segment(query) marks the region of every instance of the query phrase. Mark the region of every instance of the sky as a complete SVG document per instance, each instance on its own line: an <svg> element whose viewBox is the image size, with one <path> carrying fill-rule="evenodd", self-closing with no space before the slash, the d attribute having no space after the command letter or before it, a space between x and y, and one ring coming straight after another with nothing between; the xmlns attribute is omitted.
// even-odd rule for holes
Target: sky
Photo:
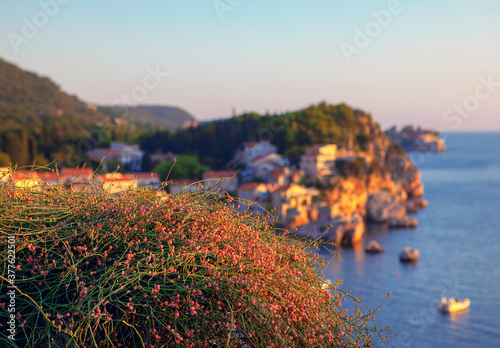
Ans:
<svg viewBox="0 0 500 348"><path fill-rule="evenodd" d="M342 102L370 113L385 128L396 125L414 124L443 131L500 130L500 1L494 0L362 0L350 1L322 0L75 0L42 0L38 1L3 1L0 7L0 57L25 69L50 78L65 91L88 102L100 105L121 104L146 104L179 106L201 120L211 120L251 111L275 113L300 109L324 101L334 104Z"/></svg>

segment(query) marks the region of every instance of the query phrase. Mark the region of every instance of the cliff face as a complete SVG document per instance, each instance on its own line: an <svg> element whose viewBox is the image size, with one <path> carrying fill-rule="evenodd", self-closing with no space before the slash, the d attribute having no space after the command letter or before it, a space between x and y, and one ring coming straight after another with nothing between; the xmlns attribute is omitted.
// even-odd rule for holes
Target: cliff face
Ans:
<svg viewBox="0 0 500 348"><path fill-rule="evenodd" d="M311 218L309 223L298 228L297 233L302 236L320 238L340 244L353 244L360 240L363 234L365 222L387 223L390 228L415 227L419 224L415 217L407 214L416 212L421 208L426 207L427 203L423 198L424 189L420 179L420 172L407 156L404 151L389 141L377 124L367 123L362 132L366 138L372 140L364 144L367 152L358 152L357 166L363 166L357 171L342 171L343 175L337 175L328 188L324 190L323 201L319 208L313 208L315 214L310 214ZM352 176L348 173L358 173Z"/></svg>
<svg viewBox="0 0 500 348"><path fill-rule="evenodd" d="M332 189L326 190L326 202L340 215L350 214L356 211L366 216L366 204L370 196L381 190L387 191L393 196L394 200L401 203L421 199L424 191L421 181L420 172L403 151L395 147L380 130L379 126L373 123L368 126L367 132L373 140L369 143L363 170L363 175L359 177L351 176L338 178Z"/></svg>
<svg viewBox="0 0 500 348"><path fill-rule="evenodd" d="M391 182L381 177L374 175L368 175L367 179L361 179L352 177L340 179L334 188L326 190L326 198L325 202L332 208L333 215L348 215L354 212L358 212L364 215L366 214L366 203L369 196L375 192L384 188L391 189Z"/></svg>

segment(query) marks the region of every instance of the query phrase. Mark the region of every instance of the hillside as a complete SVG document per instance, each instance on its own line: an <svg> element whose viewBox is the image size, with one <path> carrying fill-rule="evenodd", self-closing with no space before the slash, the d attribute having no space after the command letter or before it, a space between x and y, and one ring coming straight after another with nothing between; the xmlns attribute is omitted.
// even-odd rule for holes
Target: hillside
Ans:
<svg viewBox="0 0 500 348"><path fill-rule="evenodd" d="M16 66L0 59L0 152L1 166L11 161L20 165L32 164L35 159L39 165L56 158L63 164L75 165L85 160L85 151L78 151L78 147L87 149L113 140L132 141L148 130L136 125L114 122L117 120L97 111L96 107L64 92L51 80L23 70Z"/></svg>
<svg viewBox="0 0 500 348"><path fill-rule="evenodd" d="M127 106L109 107L103 106L98 108L99 111L110 116L112 116L116 109L122 110L127 118L132 121L141 123L152 129L175 130L183 128L197 123L195 118L190 114L181 108L168 106L139 105L131 107Z"/></svg>
<svg viewBox="0 0 500 348"><path fill-rule="evenodd" d="M12 107L19 107L40 116L58 115L66 113L81 117L86 116L90 122L99 119L99 115L97 114L75 96L71 96L61 91L60 87L46 77L41 77L34 73L25 71L1 59L0 60L0 101L3 106Z"/></svg>
<svg viewBox="0 0 500 348"><path fill-rule="evenodd" d="M161 132L143 137L140 142L142 148L153 153L159 150L166 152L197 154L203 163L214 168L224 169L234 156L235 152L242 143L249 141L268 140L277 146L279 153L288 157L292 164L297 164L306 147L313 144L332 143L347 147L352 145L353 149L362 151L367 150L378 153L381 160L384 156L388 146L392 146L390 142L380 143L387 138L384 133L380 131L379 125L374 122L371 115L360 110L354 109L344 104L332 105L323 102L317 105L313 105L307 108L282 115L261 115L254 113L246 114L232 118L214 121L195 128L187 129L177 132Z"/></svg>

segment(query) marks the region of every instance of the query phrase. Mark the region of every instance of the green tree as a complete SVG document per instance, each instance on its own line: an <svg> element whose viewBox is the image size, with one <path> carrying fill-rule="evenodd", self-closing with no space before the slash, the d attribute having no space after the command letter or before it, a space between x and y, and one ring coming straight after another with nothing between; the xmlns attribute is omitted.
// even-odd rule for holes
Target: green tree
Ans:
<svg viewBox="0 0 500 348"><path fill-rule="evenodd" d="M156 166L154 171L159 174L162 181L168 180L191 179L201 179L201 174L205 171L210 170L210 167L201 164L197 155L178 155L175 163L171 161L163 162Z"/></svg>
<svg viewBox="0 0 500 348"><path fill-rule="evenodd" d="M7 134L6 141L6 148L7 152L10 156L14 164L21 166L27 165L29 161L29 154L28 137L26 129L22 128L20 132L12 132Z"/></svg>
<svg viewBox="0 0 500 348"><path fill-rule="evenodd" d="M0 167L5 167L9 166L10 162L11 164L12 162L11 158L9 154L4 152L0 152Z"/></svg>
<svg viewBox="0 0 500 348"><path fill-rule="evenodd" d="M153 168L152 167L152 162L150 153L146 151L143 157L141 166L141 170L144 172L151 172Z"/></svg>
<svg viewBox="0 0 500 348"><path fill-rule="evenodd" d="M32 162L37 166L45 166L49 164L50 163L43 154L40 153L35 156L35 160Z"/></svg>

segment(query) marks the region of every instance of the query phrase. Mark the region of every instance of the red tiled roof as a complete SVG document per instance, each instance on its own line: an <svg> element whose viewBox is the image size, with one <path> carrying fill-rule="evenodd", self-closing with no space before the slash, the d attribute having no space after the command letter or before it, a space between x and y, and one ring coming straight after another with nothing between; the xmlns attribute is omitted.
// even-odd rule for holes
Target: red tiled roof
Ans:
<svg viewBox="0 0 500 348"><path fill-rule="evenodd" d="M277 157L275 156L281 157L281 156L275 153L269 153L265 155L260 155L254 158L251 162L254 163L267 158Z"/></svg>
<svg viewBox="0 0 500 348"><path fill-rule="evenodd" d="M13 181L25 181L34 180L35 178L36 177L22 175L14 174L13 173L12 177L11 177Z"/></svg>
<svg viewBox="0 0 500 348"><path fill-rule="evenodd" d="M239 190L246 191L251 191L256 189L262 183L250 182L249 183L245 183L240 186L239 189Z"/></svg>
<svg viewBox="0 0 500 348"><path fill-rule="evenodd" d="M79 168L62 168L60 171L60 175L63 176L72 176L77 177L83 175L88 176L92 176L94 172L91 168L85 168L81 167Z"/></svg>
<svg viewBox="0 0 500 348"><path fill-rule="evenodd" d="M106 175L98 175L98 178L103 182L116 182L133 181L133 178L128 175L121 174L120 176L114 176L116 177L111 176L107 177Z"/></svg>
<svg viewBox="0 0 500 348"><path fill-rule="evenodd" d="M313 145L309 147L306 150L306 154L316 154L320 151L318 150L323 146L321 145Z"/></svg>
<svg viewBox="0 0 500 348"><path fill-rule="evenodd" d="M38 178L38 173L34 171L22 170L17 170L11 174L11 179L15 181L22 180L32 180Z"/></svg>
<svg viewBox="0 0 500 348"><path fill-rule="evenodd" d="M282 175L284 174L284 168L282 167L277 167L275 168L269 172L269 177L272 178L277 178Z"/></svg>
<svg viewBox="0 0 500 348"><path fill-rule="evenodd" d="M51 172L39 172L38 174L38 178L42 180L57 180L58 178L57 173Z"/></svg>
<svg viewBox="0 0 500 348"><path fill-rule="evenodd" d="M206 179L213 178L229 178L236 177L236 172L232 171L208 171L203 173L203 177Z"/></svg>
<svg viewBox="0 0 500 348"><path fill-rule="evenodd" d="M289 189L290 187L290 185L284 185L280 186L275 190L280 191L285 191Z"/></svg>
<svg viewBox="0 0 500 348"><path fill-rule="evenodd" d="M255 147L258 143L259 142L245 142L244 146L246 147L244 148L251 148Z"/></svg>
<svg viewBox="0 0 500 348"><path fill-rule="evenodd" d="M19 169L14 172L14 174L22 175L31 177L35 177L37 176L37 172L33 171L23 170L24 169Z"/></svg>
<svg viewBox="0 0 500 348"><path fill-rule="evenodd" d="M125 154L129 154L128 153L127 151L112 149L105 149L102 148L98 149L94 149L95 153L103 154L107 156L113 156Z"/></svg>
<svg viewBox="0 0 500 348"><path fill-rule="evenodd" d="M250 161L253 162L254 162L259 160L265 157L265 155L259 155L255 157Z"/></svg>

